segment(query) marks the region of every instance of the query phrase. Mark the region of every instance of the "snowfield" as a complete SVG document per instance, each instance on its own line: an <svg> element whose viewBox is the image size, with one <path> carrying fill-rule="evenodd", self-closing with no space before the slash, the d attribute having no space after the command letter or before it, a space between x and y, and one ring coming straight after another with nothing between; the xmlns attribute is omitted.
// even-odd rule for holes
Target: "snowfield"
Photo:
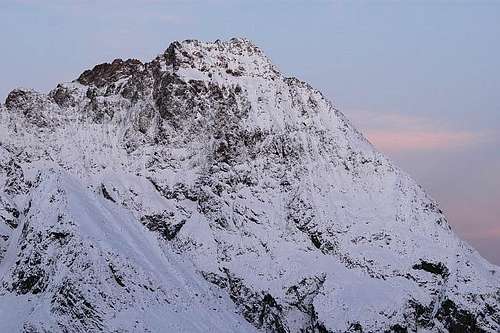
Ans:
<svg viewBox="0 0 500 333"><path fill-rule="evenodd" d="M27 89L15 89L0 108L0 332L495 332L500 332L500 271L454 234L438 205L410 177L377 151L321 93L299 79L284 77L259 48L243 38L209 43L190 40L172 43L167 50L149 63L119 59L84 72L76 81L59 85L47 95Z"/></svg>

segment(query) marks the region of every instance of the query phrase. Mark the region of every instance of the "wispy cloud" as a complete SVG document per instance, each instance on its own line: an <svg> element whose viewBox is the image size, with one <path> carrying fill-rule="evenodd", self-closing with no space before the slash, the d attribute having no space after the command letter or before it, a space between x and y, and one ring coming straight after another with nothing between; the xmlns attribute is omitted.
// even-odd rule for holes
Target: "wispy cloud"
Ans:
<svg viewBox="0 0 500 333"><path fill-rule="evenodd" d="M367 137L375 146L384 151L389 152L414 151L436 151L453 150L466 148L489 140L490 134L486 132L461 130L450 128L444 126L434 119L394 113L384 113L352 112L351 115L354 121L363 131Z"/></svg>
<svg viewBox="0 0 500 333"><path fill-rule="evenodd" d="M366 134L370 141L379 148L386 151L425 150L447 150L458 149L484 141L487 136L483 133L478 133L462 131L443 130L409 131L395 129L389 130L377 130L376 131L368 130Z"/></svg>
<svg viewBox="0 0 500 333"><path fill-rule="evenodd" d="M498 192L495 191L483 196L471 195L466 195L459 198L455 198L448 200L446 209L448 216L455 227L459 230L462 235L468 239L500 239L500 218L499 220L500 209L497 204ZM494 177L490 180L494 181Z"/></svg>

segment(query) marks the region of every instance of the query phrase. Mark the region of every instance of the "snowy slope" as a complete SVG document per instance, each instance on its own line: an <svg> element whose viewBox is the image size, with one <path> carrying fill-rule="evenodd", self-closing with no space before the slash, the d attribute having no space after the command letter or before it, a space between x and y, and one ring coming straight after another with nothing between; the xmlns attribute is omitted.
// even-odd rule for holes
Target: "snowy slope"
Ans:
<svg viewBox="0 0 500 333"><path fill-rule="evenodd" d="M60 84L47 95L21 88L10 93L0 113L0 331L60 332L236 332L257 331L280 332L411 332L419 329L435 332L498 332L500 328L500 271L454 235L438 205L412 180L375 149L321 93L300 80L283 76L261 50L243 38L207 43L195 41L176 42L150 63L116 60L84 72L75 82Z"/></svg>

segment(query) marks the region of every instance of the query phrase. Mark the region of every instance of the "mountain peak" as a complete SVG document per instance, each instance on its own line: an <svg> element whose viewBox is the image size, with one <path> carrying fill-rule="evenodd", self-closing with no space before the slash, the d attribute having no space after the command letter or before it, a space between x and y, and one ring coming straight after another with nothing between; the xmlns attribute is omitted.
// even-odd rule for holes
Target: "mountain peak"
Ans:
<svg viewBox="0 0 500 333"><path fill-rule="evenodd" d="M213 42L207 42L194 39L188 39L181 41L176 41L170 44L169 48L173 46L181 48L186 46L189 50L190 47L202 48L210 50L210 49L215 48L222 50L237 52L239 51L242 52L244 51L258 53L262 54L263 53L259 47L254 43L250 39L242 37L234 37L225 41L217 39Z"/></svg>
<svg viewBox="0 0 500 333"><path fill-rule="evenodd" d="M212 69L219 72L224 71L232 76L253 75L261 75L266 72L278 72L266 55L256 46L250 40L243 38L233 38L227 41L203 42L196 40L187 40L180 42L174 42L167 49L164 54L167 65L172 64L175 70L182 69L186 70L195 69L200 71L210 73Z"/></svg>
<svg viewBox="0 0 500 333"><path fill-rule="evenodd" d="M86 71L74 82L60 84L47 95L24 89L12 91L0 113L0 297L0 332L172 331L189 332L399 332L424 330L434 332L497 332L500 327L500 272L454 235L440 207L413 180L367 142L321 93L302 81L284 77L258 47L243 38L208 43L190 40L172 43L165 52L148 62L117 59Z"/></svg>
<svg viewBox="0 0 500 333"><path fill-rule="evenodd" d="M116 59L109 63L100 64L91 69L85 71L74 81L80 84L95 88L109 94L120 91L122 87L127 87L125 94L141 93L143 95L144 91L138 92L137 89L142 90L147 89L153 82L159 82L166 76L182 77L186 80L201 80L207 82L216 82L228 84L235 84L243 77L261 77L265 79L271 79L281 75L277 69L263 52L248 39L240 38L233 38L227 41L204 42L196 40L173 41L163 54L149 62L143 63L136 59L129 59L125 61L121 59ZM127 91L131 89L135 92Z"/></svg>

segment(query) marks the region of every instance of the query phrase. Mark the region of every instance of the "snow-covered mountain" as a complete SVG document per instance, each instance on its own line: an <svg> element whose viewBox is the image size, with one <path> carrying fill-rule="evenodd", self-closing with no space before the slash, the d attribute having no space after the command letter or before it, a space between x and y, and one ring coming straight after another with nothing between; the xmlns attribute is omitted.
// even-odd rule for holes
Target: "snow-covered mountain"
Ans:
<svg viewBox="0 0 500 333"><path fill-rule="evenodd" d="M455 236L438 205L415 182L377 151L321 93L298 79L285 77L256 46L243 38L207 43L192 40L172 43L165 52L149 62L115 60L86 71L74 82L60 84L47 95L26 89L13 90L0 108L0 332L417 332L500 332L500 269L484 260L477 252Z"/></svg>

